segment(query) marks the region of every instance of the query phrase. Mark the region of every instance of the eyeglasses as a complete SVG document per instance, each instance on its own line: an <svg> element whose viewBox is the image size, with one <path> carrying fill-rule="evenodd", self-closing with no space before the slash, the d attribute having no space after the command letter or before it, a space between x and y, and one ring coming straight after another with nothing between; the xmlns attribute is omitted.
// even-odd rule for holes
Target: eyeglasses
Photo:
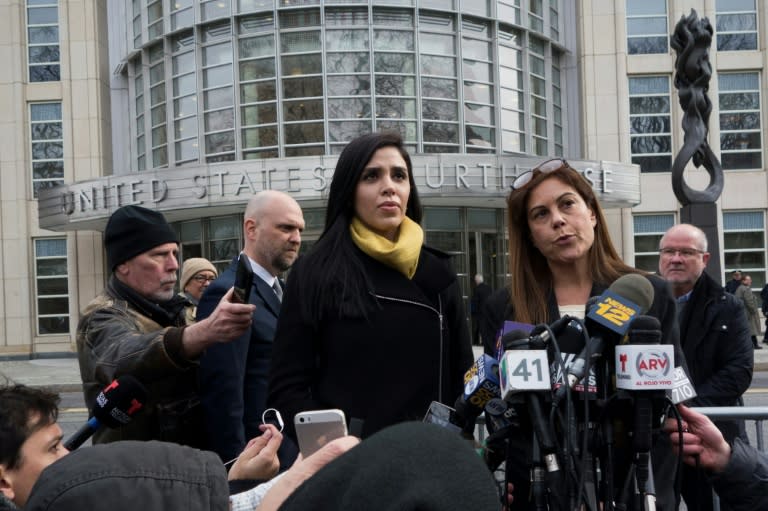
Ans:
<svg viewBox="0 0 768 511"><path fill-rule="evenodd" d="M529 183L536 172L547 174L552 172L570 167L566 160L558 158L546 161L542 163L535 168L520 175L512 182L511 187L513 191L523 187Z"/></svg>
<svg viewBox="0 0 768 511"><path fill-rule="evenodd" d="M217 278L214 276L207 277L203 275L197 275L193 277L193 281L194 280L199 283L210 282L214 281Z"/></svg>
<svg viewBox="0 0 768 511"><path fill-rule="evenodd" d="M690 248L680 249L667 248L663 248L659 251L661 256L666 257L672 257L678 254L684 258L692 258L700 254L704 254L703 250L694 249Z"/></svg>

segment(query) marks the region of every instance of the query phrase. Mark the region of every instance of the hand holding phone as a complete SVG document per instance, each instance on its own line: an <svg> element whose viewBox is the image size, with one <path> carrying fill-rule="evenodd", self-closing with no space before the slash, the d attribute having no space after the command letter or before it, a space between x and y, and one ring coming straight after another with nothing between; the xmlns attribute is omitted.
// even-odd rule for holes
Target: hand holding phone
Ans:
<svg viewBox="0 0 768 511"><path fill-rule="evenodd" d="M253 271L246 255L242 252L239 254L234 284L233 301L240 303L248 303L253 280Z"/></svg>
<svg viewBox="0 0 768 511"><path fill-rule="evenodd" d="M333 440L347 435L347 428L344 413L338 409L329 409L325 410L317 410L301 412L294 417L294 423L300 452L305 459L321 448L327 443Z"/></svg>

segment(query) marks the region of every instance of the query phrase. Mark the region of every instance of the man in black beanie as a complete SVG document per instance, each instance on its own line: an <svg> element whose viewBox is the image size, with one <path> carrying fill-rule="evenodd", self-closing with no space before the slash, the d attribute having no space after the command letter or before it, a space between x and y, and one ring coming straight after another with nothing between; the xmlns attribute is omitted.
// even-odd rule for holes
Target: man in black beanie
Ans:
<svg viewBox="0 0 768 511"><path fill-rule="evenodd" d="M206 348L216 342L228 342L238 337L250 327L254 305L231 302L232 290L227 291L209 318L187 326L184 316L185 299L174 292L177 269L178 237L161 213L130 204L115 211L108 221L104 235L104 241L108 264L112 274L105 289L84 310L77 328L77 349L86 405L91 410L100 391L114 379L124 374L131 374L147 386L149 397L144 409L127 424L118 429L100 429L93 437L94 444L120 440L161 440L201 447L203 426L197 391L197 370L199 357Z"/></svg>

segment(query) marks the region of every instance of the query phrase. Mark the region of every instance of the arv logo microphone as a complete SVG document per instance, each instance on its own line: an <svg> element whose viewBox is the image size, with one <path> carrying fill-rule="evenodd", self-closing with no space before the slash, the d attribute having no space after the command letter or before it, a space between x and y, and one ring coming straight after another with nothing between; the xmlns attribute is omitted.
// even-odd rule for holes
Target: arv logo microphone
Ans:
<svg viewBox="0 0 768 511"><path fill-rule="evenodd" d="M617 345L615 349L616 375L616 387L627 390L658 389L672 389L674 381L673 374L674 348L670 345L653 344L649 345L631 344Z"/></svg>

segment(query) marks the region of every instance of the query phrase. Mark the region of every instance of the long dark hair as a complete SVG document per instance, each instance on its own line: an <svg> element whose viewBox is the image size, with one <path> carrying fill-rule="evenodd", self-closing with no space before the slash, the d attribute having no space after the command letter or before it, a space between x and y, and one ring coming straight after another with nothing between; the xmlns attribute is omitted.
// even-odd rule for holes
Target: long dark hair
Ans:
<svg viewBox="0 0 768 511"><path fill-rule="evenodd" d="M593 282L609 284L626 273L643 273L623 262L612 243L603 211L589 183L571 167L567 165L560 169L549 173L534 172L530 182L520 189L512 191L507 198L507 218L509 246L509 270L511 277L509 284L510 298L516 321L535 324L547 322L547 296L553 284L553 278L546 260L533 244L527 218L528 199L532 191L542 182L548 179L556 179L575 189L595 215L596 221L594 241L588 255Z"/></svg>
<svg viewBox="0 0 768 511"><path fill-rule="evenodd" d="M370 283L349 232L349 226L355 214L354 205L356 190L363 170L377 150L386 147L396 147L407 165L410 193L405 214L417 223L421 222L422 208L413 177L411 159L404 147L400 135L393 133L370 133L352 140L344 149L338 159L330 187L324 231L308 256L312 269L304 275L312 275L302 282L302 293L305 297L303 311L307 318L315 322L329 316L346 317L363 317L376 306L375 298L369 293Z"/></svg>

